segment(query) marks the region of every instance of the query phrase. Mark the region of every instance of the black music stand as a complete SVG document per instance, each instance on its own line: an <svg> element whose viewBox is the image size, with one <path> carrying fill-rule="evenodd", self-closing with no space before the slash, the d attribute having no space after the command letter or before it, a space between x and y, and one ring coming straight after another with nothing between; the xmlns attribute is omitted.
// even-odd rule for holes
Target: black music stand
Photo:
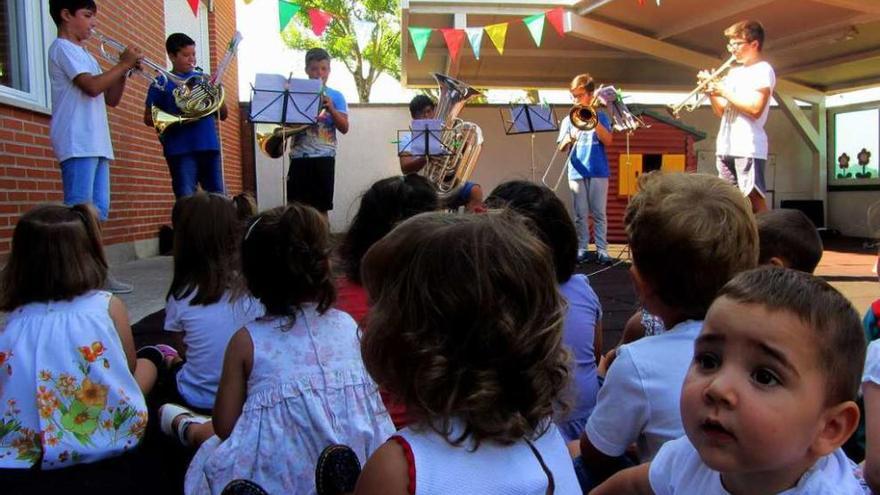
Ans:
<svg viewBox="0 0 880 495"><path fill-rule="evenodd" d="M531 169L532 181L535 181L535 155L534 148L535 134L542 132L558 132L559 128L555 112L551 106L542 104L510 104L505 115L503 107L498 109L505 127L506 135L531 134L530 144L531 154Z"/></svg>
<svg viewBox="0 0 880 495"><path fill-rule="evenodd" d="M322 84L321 80L287 78L277 74L256 74L255 81L251 88L251 104L248 118L254 124L272 124L280 126L293 125L313 125L317 123L317 118L322 106L321 96ZM281 172L282 176L282 192L283 200L286 204L286 179L284 171L286 163L282 162Z"/></svg>
<svg viewBox="0 0 880 495"><path fill-rule="evenodd" d="M398 130L398 156L444 156L452 154L448 146L444 143L442 138L445 131L443 128L443 121L436 119L426 119L424 120L413 120L411 129L405 130Z"/></svg>

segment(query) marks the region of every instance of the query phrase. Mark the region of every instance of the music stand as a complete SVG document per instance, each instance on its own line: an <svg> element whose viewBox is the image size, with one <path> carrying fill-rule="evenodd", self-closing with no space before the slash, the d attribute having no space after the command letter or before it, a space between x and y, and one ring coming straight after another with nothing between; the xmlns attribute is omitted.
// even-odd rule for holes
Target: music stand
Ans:
<svg viewBox="0 0 880 495"><path fill-rule="evenodd" d="M540 104L510 104L505 115L504 108L498 108L505 126L506 135L531 134L530 144L531 154L531 169L532 181L535 181L535 153L534 148L535 134L541 132L558 132L559 128L555 112L551 106Z"/></svg>
<svg viewBox="0 0 880 495"><path fill-rule="evenodd" d="M398 156L443 156L450 155L451 151L447 145L442 141L443 131L443 121L438 119L413 120L411 129L407 130L398 130Z"/></svg>
<svg viewBox="0 0 880 495"><path fill-rule="evenodd" d="M276 74L256 74L255 82L251 87L251 102L249 120L254 124L272 124L281 126L306 124L313 125L317 123L317 117L322 106L321 96L322 88L322 82L318 79L296 79ZM286 188L285 165L282 161L282 190L283 202L286 203Z"/></svg>

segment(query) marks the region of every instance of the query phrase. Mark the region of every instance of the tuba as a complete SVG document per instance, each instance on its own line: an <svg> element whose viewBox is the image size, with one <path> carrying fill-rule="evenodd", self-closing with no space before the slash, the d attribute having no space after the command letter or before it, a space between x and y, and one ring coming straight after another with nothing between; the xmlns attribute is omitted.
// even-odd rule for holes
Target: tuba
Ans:
<svg viewBox="0 0 880 495"><path fill-rule="evenodd" d="M435 117L443 122L443 129L441 133L441 139L444 149L450 151L448 155L429 157L427 163L420 173L435 185L440 193L446 193L467 181L473 172L481 150L482 132L479 126L474 123L461 120L457 116L468 100L482 93L468 85L444 74L434 73L433 75L439 86L440 94Z"/></svg>

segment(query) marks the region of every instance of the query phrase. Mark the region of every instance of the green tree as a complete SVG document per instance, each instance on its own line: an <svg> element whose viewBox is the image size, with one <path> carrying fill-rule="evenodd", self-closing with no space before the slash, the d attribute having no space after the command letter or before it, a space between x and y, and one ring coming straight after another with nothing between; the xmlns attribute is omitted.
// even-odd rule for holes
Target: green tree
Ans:
<svg viewBox="0 0 880 495"><path fill-rule="evenodd" d="M307 50L314 47L321 47L327 50L333 58L343 62L355 80L360 102L365 103L369 102L370 89L382 73L387 74L400 80L400 44L399 5L398 0L297 0L302 7L288 27L281 35L288 47L299 50ZM311 32L307 11L312 8L318 8L335 16L320 39ZM370 21L376 23L371 39L363 51L358 46L356 40L353 19Z"/></svg>

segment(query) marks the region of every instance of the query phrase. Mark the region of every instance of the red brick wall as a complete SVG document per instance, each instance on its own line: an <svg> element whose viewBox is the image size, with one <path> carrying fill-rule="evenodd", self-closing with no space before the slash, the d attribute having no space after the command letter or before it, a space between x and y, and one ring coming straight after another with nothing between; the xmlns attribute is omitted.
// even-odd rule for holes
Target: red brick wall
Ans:
<svg viewBox="0 0 880 495"><path fill-rule="evenodd" d="M156 237L160 226L168 223L174 200L167 168L154 130L142 124L147 83L143 78L135 77L128 81L125 94L119 106L108 110L115 159L111 165L111 206L110 217L104 228L105 244L114 244ZM49 138L49 116L0 104L0 236L0 254L8 253L13 225L21 213L42 202L62 200L59 167L52 150ZM150 60L164 65L164 10L162 1L151 0L142 2L102 2L98 17L99 31L124 43L140 46ZM241 159L238 110L237 66L234 62L223 79L228 97L229 118L221 124L225 179L228 190L232 193L241 191ZM234 0L214 0L215 11L208 15L212 49L212 67L216 67L235 26ZM89 41L88 46L93 55L97 53L94 41ZM105 70L110 65L97 56Z"/></svg>
<svg viewBox="0 0 880 495"><path fill-rule="evenodd" d="M630 137L629 152L633 154L686 154L686 171L697 171L697 160L693 145L695 136L678 128L646 115L641 116L652 127L638 130ZM611 170L606 213L608 222L607 235L610 242L626 242L626 236L624 231L623 218L629 200L628 196L619 196L619 156L627 152L626 134L614 133L614 143L606 150Z"/></svg>

